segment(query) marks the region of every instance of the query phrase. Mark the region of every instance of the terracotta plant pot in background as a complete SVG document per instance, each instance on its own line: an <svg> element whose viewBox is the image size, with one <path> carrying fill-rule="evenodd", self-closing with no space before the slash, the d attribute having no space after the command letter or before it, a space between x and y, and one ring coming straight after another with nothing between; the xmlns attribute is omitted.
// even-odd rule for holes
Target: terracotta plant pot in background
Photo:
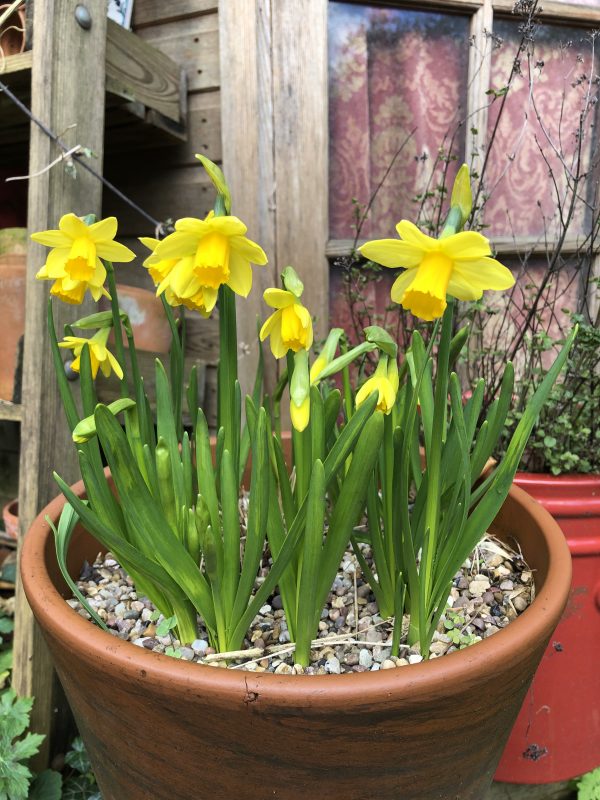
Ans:
<svg viewBox="0 0 600 800"><path fill-rule="evenodd" d="M567 780L589 771L600 765L600 597L600 475L568 475L555 477L550 475L519 473L515 481L546 508L561 526L573 559L573 579L567 608L547 648L502 757L495 779L512 783L540 784Z"/></svg>
<svg viewBox="0 0 600 800"><path fill-rule="evenodd" d="M117 285L120 307L129 317L133 331L137 350L163 354L169 352L171 341L171 331L161 301L153 292L137 287L119 284ZM103 307L107 309L111 306L107 301L103 301Z"/></svg>
<svg viewBox="0 0 600 800"><path fill-rule="evenodd" d="M0 30L0 48L1 54L5 57L23 52L25 48L25 36L26 14L25 4L23 3L4 22ZM0 4L0 17L10 7L10 3Z"/></svg>
<svg viewBox="0 0 600 800"><path fill-rule="evenodd" d="M5 532L7 536L15 540L18 539L19 528L18 505L18 500L16 499L6 504L2 510L2 516Z"/></svg>
<svg viewBox="0 0 600 800"><path fill-rule="evenodd" d="M20 242L25 233L20 229L0 230L0 311L2 319L2 334L0 338L0 399L13 401L15 369L17 365L19 342L24 332L25 307L26 263L25 247Z"/></svg>
<svg viewBox="0 0 600 800"><path fill-rule="evenodd" d="M482 800L532 676L567 601L571 575L570 557L563 535L551 516L523 491L513 487L493 526L494 533L520 547L536 576L536 598L532 605L506 628L478 644L436 660L390 670L347 675L299 676L260 674L201 666L147 651L96 628L63 602L68 594L56 562L53 536L44 515L57 521L65 500L57 497L37 518L24 540L21 565L24 588L35 615L42 628L86 746L105 800L166 800L187 797L191 790L203 797L261 800L267 797L295 800L317 797L339 797L348 800L451 800ZM70 573L77 576L85 559L92 561L101 547L81 528L74 533L69 555Z"/></svg>

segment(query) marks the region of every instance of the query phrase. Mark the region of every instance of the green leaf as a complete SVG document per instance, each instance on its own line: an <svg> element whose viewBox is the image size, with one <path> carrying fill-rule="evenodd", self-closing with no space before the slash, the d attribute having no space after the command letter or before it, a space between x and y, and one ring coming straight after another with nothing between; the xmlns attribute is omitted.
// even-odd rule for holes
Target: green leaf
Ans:
<svg viewBox="0 0 600 800"><path fill-rule="evenodd" d="M65 763L79 773L84 774L91 771L92 767L83 741L81 737L76 737L71 744L69 749L65 756Z"/></svg>
<svg viewBox="0 0 600 800"><path fill-rule="evenodd" d="M51 769L47 769L38 774L31 785L29 792L29 800L61 800L62 796L62 777L60 773Z"/></svg>
<svg viewBox="0 0 600 800"><path fill-rule="evenodd" d="M63 507L57 528L49 517L45 516L46 521L52 530L54 535L57 560L62 575L69 588L93 620L99 627L108 632L107 626L87 601L71 577L67 565L67 556L72 534L79 518L72 506L67 502Z"/></svg>
<svg viewBox="0 0 600 800"><path fill-rule="evenodd" d="M582 776L577 783L577 789L578 791L577 800L600 800L600 766L594 770Z"/></svg>

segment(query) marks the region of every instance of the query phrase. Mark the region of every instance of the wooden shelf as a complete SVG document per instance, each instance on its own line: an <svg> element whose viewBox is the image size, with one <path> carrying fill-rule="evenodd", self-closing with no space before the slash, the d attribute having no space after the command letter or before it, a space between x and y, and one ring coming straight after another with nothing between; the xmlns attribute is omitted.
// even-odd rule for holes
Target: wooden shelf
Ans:
<svg viewBox="0 0 600 800"><path fill-rule="evenodd" d="M21 421L22 417L22 406L18 404L14 404L8 401L0 399L0 421Z"/></svg>
<svg viewBox="0 0 600 800"><path fill-rule="evenodd" d="M169 57L131 32L108 20L106 51L106 111L105 154L179 143L186 138L187 100L185 74ZM12 164L21 157L28 158L30 123L25 114L0 92L0 165ZM32 51L6 57L0 68L0 78L29 108L31 96ZM67 141L77 143L77 134L72 132Z"/></svg>

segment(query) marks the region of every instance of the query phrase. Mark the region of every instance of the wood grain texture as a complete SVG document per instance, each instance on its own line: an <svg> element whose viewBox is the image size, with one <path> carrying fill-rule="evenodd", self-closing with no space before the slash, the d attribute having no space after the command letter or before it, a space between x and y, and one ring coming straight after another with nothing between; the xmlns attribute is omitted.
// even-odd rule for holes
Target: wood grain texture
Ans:
<svg viewBox="0 0 600 800"><path fill-rule="evenodd" d="M96 153L95 168L102 170L104 113L106 17L104 0L87 0L87 6L94 22L87 32L76 23L74 13L77 0L46 0L35 4L32 76L32 111L52 129L60 132L77 122L77 131L69 131L72 143L81 142ZM34 243L29 245L23 384L23 409L19 503L21 538L39 511L57 491L51 472L56 468L69 481L77 475L75 454L64 419L54 376L46 329L47 283L34 281L34 275L45 260L46 249ZM45 644L29 610L22 587L17 583L13 684L19 694L35 697L32 716L32 730L49 734L55 714L52 666ZM100 211L101 183L80 168L76 181L60 166L31 181L29 186L28 219L31 232L55 227L60 216L69 211L81 214ZM58 149L36 126L32 126L29 170L32 174L42 169L58 155ZM81 316L88 309L61 305L55 309L59 331L65 322ZM51 742L47 734L35 767L46 761Z"/></svg>
<svg viewBox="0 0 600 800"><path fill-rule="evenodd" d="M195 17L139 29L138 35L171 58L175 62L183 66L186 71L189 91L209 90L218 88L220 82L219 59L219 19L216 13Z"/></svg>
<svg viewBox="0 0 600 800"><path fill-rule="evenodd" d="M600 21L600 9L591 6L591 4L587 6L580 4L571 4L567 2L558 2L555 0L545 0L540 6L540 16L542 20L555 21L563 21L567 24L572 25L580 25L586 27L592 27L597 26ZM512 12L515 4L512 0L493 0L493 7L495 12L499 12L513 16Z"/></svg>
<svg viewBox="0 0 600 800"><path fill-rule="evenodd" d="M249 345L249 350L240 358L238 366L243 395L251 391L254 379L258 354L256 339L256 315L266 315L261 295L266 287L278 285L275 260L276 226L274 155L273 146L273 99L271 53L271 0L224 0L219 7L221 67L221 108L223 168L232 192L232 211L247 224L250 237L261 244L269 259L268 265L253 270L253 287L248 299L238 299L238 338ZM266 381L268 388L276 383L277 365L269 357L266 361Z"/></svg>
<svg viewBox="0 0 600 800"><path fill-rule="evenodd" d="M129 157L128 160L114 159L106 166L106 175L127 195L158 220L177 219L184 216L203 217L212 208L214 200L214 190L201 165L177 167L171 167L168 172L162 170L156 162L147 159L143 152ZM137 212L118 198L106 192L104 199L103 214L114 214L119 220L119 237L154 236L154 232L150 223Z"/></svg>
<svg viewBox="0 0 600 800"><path fill-rule="evenodd" d="M487 139L488 107L489 103L486 93L490 86L492 51L492 39L486 34L492 30L493 20L492 0L484 0L483 5L472 15L470 23L470 33L472 45L469 49L469 59L468 74L472 76L467 89L467 119L465 145L465 161L473 171L480 172L485 158L485 147Z"/></svg>
<svg viewBox="0 0 600 800"><path fill-rule="evenodd" d="M0 420L11 421L20 421L22 418L22 405L13 403L0 399Z"/></svg>
<svg viewBox="0 0 600 800"><path fill-rule="evenodd" d="M273 45L274 142L276 194L276 262L279 270L291 263L297 270L306 286L302 300L316 320L315 339L323 338L328 328L329 269L325 254L328 231L328 132L327 95L328 88L327 33L327 0L299 0L295 3L273 3Z"/></svg>
<svg viewBox="0 0 600 800"><path fill-rule="evenodd" d="M133 30L146 26L153 26L157 24L180 20L204 14L215 13L218 8L218 0L171 0L167 2L163 0L137 0L134 4L132 23Z"/></svg>
<svg viewBox="0 0 600 800"><path fill-rule="evenodd" d="M180 97L181 80L179 67L169 56L153 47L139 37L120 26L112 20L108 20L106 48L106 90L128 100L134 99L159 112L169 119L179 122L181 118Z"/></svg>

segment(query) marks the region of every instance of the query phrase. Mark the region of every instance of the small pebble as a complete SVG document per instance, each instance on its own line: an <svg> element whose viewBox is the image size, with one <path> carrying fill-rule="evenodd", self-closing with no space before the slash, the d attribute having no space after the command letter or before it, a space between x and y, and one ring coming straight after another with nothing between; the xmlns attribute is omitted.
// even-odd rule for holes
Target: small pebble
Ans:
<svg viewBox="0 0 600 800"><path fill-rule="evenodd" d="M358 658L358 663L362 666L368 669L370 668L373 662L373 657L369 649L363 647L360 651Z"/></svg>
<svg viewBox="0 0 600 800"><path fill-rule="evenodd" d="M384 660L381 666L382 669L392 669L396 668L396 663L389 659L385 659L387 660Z"/></svg>

